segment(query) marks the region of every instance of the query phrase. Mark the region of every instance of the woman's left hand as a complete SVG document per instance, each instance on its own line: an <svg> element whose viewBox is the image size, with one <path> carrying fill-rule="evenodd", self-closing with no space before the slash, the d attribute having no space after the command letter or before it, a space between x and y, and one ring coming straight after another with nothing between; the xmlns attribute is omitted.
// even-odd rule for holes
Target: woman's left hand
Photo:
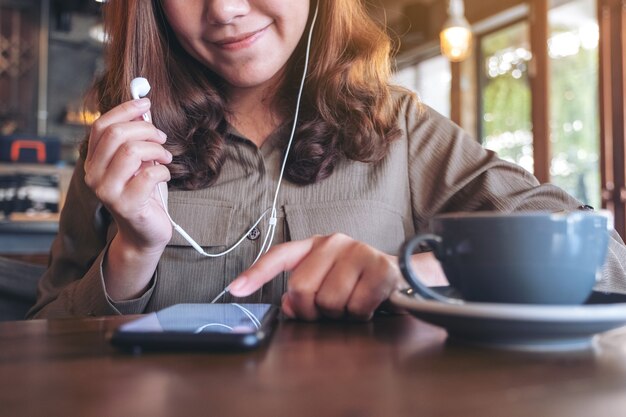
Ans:
<svg viewBox="0 0 626 417"><path fill-rule="evenodd" d="M253 293L281 272L291 271L287 290L282 299L282 311L289 317L313 321L321 317L339 318L347 317L363 320L369 320L379 305L386 300L394 290L406 285L403 280L395 257L384 253L342 234L337 233L327 236L315 236L304 240L287 242L273 247L252 266L238 277L228 288L234 296L242 297Z"/></svg>

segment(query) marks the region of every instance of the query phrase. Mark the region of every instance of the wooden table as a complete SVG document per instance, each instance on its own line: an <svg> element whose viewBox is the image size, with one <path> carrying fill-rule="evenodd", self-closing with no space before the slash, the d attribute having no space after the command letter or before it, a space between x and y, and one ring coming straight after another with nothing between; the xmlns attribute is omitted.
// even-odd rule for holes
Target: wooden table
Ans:
<svg viewBox="0 0 626 417"><path fill-rule="evenodd" d="M536 355L496 351L448 344L445 332L408 316L379 316L369 323L324 323L282 322L268 345L257 351L240 353L149 353L134 357L109 346L107 336L114 328L132 317L24 321L0 323L0 416L77 416L94 417L151 416L244 416L248 417L277 416L508 416L578 416L609 417L626 415L626 372L600 365L592 353Z"/></svg>

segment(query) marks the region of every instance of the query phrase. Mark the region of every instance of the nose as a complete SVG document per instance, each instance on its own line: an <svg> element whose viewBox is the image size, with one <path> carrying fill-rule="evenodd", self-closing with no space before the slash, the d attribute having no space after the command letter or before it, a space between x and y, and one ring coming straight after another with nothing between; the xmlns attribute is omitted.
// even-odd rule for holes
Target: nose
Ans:
<svg viewBox="0 0 626 417"><path fill-rule="evenodd" d="M208 13L209 20L212 24L219 25L228 24L237 18L246 15L250 10L249 0L209 0Z"/></svg>

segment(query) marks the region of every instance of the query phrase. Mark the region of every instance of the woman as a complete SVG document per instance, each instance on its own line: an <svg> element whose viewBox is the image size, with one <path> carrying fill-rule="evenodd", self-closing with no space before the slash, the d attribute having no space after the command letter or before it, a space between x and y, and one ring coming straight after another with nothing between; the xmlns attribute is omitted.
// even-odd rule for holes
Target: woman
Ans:
<svg viewBox="0 0 626 417"><path fill-rule="evenodd" d="M93 126L78 163L61 217L59 234L51 251L51 264L40 284L38 302L28 315L32 317L141 313L179 302L208 302L220 297L224 288L231 290L220 299L280 303L286 315L313 321L321 317L368 319L396 288L404 285L394 256L404 239L425 229L431 217L441 212L467 210L558 210L575 208L581 204L554 186L539 185L531 175L485 150L453 124L419 103L408 93L388 86L390 43L383 31L370 20L359 0L297 0L109 0L104 14L111 39L107 48L107 68L94 88L103 114ZM602 286L614 290L625 290L626 272L617 257L625 258L626 250L616 234ZM202 257L173 229L163 205L166 199L169 212L207 253L228 252L220 257ZM153 84L149 99L130 100L129 82L140 74ZM415 265L436 281L440 274L429 253L415 255ZM161 199L158 183L169 182L169 193ZM306 73L302 99L298 98L300 79ZM248 234L248 229L260 215L264 220ZM308 31L312 31L310 58L307 53ZM273 240L273 248L253 263ZM150 111L154 124L141 120ZM227 249L246 233L237 248ZM285 154L284 181L279 182Z"/></svg>

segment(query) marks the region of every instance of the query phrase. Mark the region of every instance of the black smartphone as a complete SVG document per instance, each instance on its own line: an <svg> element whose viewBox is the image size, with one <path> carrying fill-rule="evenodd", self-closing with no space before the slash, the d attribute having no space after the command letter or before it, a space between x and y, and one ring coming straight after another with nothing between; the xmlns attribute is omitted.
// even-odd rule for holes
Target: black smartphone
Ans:
<svg viewBox="0 0 626 417"><path fill-rule="evenodd" d="M199 304L177 304L139 318L121 325L113 333L110 340L113 345L134 352L161 350L217 350L221 351L254 349L264 343L270 336L277 321L279 307L269 304L240 304L236 303L220 304Z"/></svg>

